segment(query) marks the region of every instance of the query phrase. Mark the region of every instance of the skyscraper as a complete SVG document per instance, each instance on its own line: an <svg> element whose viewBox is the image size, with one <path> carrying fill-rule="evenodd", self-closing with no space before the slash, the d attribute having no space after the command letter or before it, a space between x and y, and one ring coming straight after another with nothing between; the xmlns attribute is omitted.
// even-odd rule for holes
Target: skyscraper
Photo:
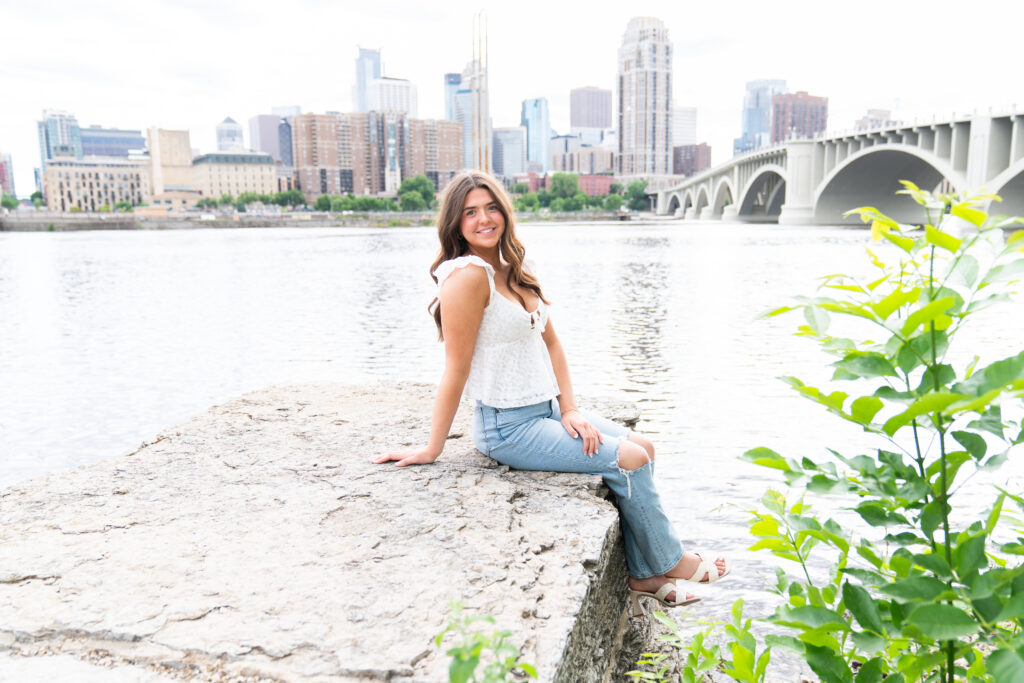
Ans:
<svg viewBox="0 0 1024 683"><path fill-rule="evenodd" d="M355 66L356 70L356 79L353 88L353 110L357 112L369 111L371 107L370 83L375 79L380 78L382 74L380 54L380 50L366 49L360 47Z"/></svg>
<svg viewBox="0 0 1024 683"><path fill-rule="evenodd" d="M457 91L461 88L461 73L448 73L444 75L445 91L445 119L451 121L456 121L455 99Z"/></svg>
<svg viewBox="0 0 1024 683"><path fill-rule="evenodd" d="M636 17L629 21L618 56L618 174L623 175L666 175L671 173L672 46L667 29L661 20L651 17Z"/></svg>
<svg viewBox="0 0 1024 683"><path fill-rule="evenodd" d="M289 118L281 118L278 127L278 147L280 154L280 161L283 166L292 167L294 163L292 128Z"/></svg>
<svg viewBox="0 0 1024 683"><path fill-rule="evenodd" d="M58 157L73 157L77 159L82 159L83 153L80 127L75 116L67 112L55 110L43 110L43 120L38 122L38 129L40 148L40 158L44 169L48 161Z"/></svg>
<svg viewBox="0 0 1024 683"><path fill-rule="evenodd" d="M522 101L521 126L526 129L526 147L527 161L532 164L539 164L542 173L547 171L550 167L550 143L551 133L547 98L536 98Z"/></svg>
<svg viewBox="0 0 1024 683"><path fill-rule="evenodd" d="M591 128L604 129L611 128L612 122L612 94L611 90L589 86L570 90L570 128Z"/></svg>
<svg viewBox="0 0 1024 683"><path fill-rule="evenodd" d="M250 146L253 151L269 154L276 161L281 161L279 129L281 117L273 114L262 114L249 118L249 134Z"/></svg>
<svg viewBox="0 0 1024 683"><path fill-rule="evenodd" d="M494 154L494 173L500 176L511 177L522 174L526 171L526 131L524 127L495 128L493 132L494 140L493 144Z"/></svg>
<svg viewBox="0 0 1024 683"><path fill-rule="evenodd" d="M217 125L216 130L217 148L219 152L234 151L244 151L245 149L242 126L228 116L224 121Z"/></svg>
<svg viewBox="0 0 1024 683"><path fill-rule="evenodd" d="M469 168L490 171L492 162L491 155L492 132L489 111L489 96L486 65L477 58L468 63L461 76L461 88L456 92L455 103L456 120L462 124L464 140L463 144L465 168Z"/></svg>
<svg viewBox="0 0 1024 683"><path fill-rule="evenodd" d="M696 145L697 141L696 127L697 119L697 111L696 107L687 107L675 106L673 110L672 143L672 147Z"/></svg>
<svg viewBox="0 0 1024 683"><path fill-rule="evenodd" d="M747 83L744 101L742 125L742 136L734 140L734 154L739 154L755 150L771 144L772 128L772 99L775 95L787 92L786 80L755 80Z"/></svg>
<svg viewBox="0 0 1024 683"><path fill-rule="evenodd" d="M790 94L777 94L772 99L772 122L771 143L775 144L790 139L809 138L826 130L828 114L828 98L809 95L805 90Z"/></svg>
<svg viewBox="0 0 1024 683"><path fill-rule="evenodd" d="M570 90L570 124L571 132L579 137L584 145L598 145L603 141L605 131L612 127L612 94L610 90L589 86Z"/></svg>

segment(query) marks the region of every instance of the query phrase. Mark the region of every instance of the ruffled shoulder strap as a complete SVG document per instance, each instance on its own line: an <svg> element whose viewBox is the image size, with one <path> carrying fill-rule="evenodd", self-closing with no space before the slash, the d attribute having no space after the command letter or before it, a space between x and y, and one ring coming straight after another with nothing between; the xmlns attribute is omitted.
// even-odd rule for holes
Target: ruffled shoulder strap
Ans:
<svg viewBox="0 0 1024 683"><path fill-rule="evenodd" d="M495 273L494 268L480 257L473 255L466 255L445 261L438 265L433 273L437 280L438 290L447 277L457 269L471 265L483 267L487 274L489 284L492 291L494 290L494 277Z"/></svg>

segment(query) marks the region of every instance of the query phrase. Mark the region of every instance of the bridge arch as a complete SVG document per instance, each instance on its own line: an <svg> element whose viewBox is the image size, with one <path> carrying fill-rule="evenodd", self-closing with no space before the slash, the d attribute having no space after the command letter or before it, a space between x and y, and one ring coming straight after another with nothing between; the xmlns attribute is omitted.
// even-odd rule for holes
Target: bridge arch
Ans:
<svg viewBox="0 0 1024 683"><path fill-rule="evenodd" d="M738 205L738 217L742 220L753 222L777 222L785 199L785 187L788 180L788 174L785 168L776 164L767 164L757 168L756 172L747 183L740 194Z"/></svg>
<svg viewBox="0 0 1024 683"><path fill-rule="evenodd" d="M694 196L692 190L687 190L684 197L683 202L683 212L684 216L689 209L695 206L695 201Z"/></svg>
<svg viewBox="0 0 1024 683"><path fill-rule="evenodd" d="M698 189L695 206L696 215L699 219L702 210L710 204L710 202L707 187L703 185Z"/></svg>
<svg viewBox="0 0 1024 683"><path fill-rule="evenodd" d="M713 218L721 218L725 207L734 203L736 194L733 189L731 180L727 177L723 177L719 181L713 194L712 211Z"/></svg>
<svg viewBox="0 0 1024 683"><path fill-rule="evenodd" d="M674 216L678 214L681 207L681 203L679 193L675 192L670 195L667 213Z"/></svg>
<svg viewBox="0 0 1024 683"><path fill-rule="evenodd" d="M986 210L991 213L1013 216L1024 216L1024 157L1008 168L993 179L986 188L986 191L999 195L1003 202L990 202Z"/></svg>
<svg viewBox="0 0 1024 683"><path fill-rule="evenodd" d="M822 224L859 223L860 219L855 216L843 219L842 212L861 206L874 206L887 215L902 223L920 223L922 215L920 208L910 198L895 194L901 187L899 180L908 180L927 190L934 190L945 177L956 191L962 191L964 184L961 174L953 170L949 163L929 152L910 145L888 144L869 147L850 156L828 174L815 190L814 203L815 221Z"/></svg>

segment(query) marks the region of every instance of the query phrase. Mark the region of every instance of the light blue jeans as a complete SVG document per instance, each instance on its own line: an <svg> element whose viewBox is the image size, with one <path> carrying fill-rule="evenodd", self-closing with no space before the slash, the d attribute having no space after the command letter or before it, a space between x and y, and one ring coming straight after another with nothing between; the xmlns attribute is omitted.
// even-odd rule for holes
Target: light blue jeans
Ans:
<svg viewBox="0 0 1024 683"><path fill-rule="evenodd" d="M628 438L630 430L600 416L584 413L584 417L605 437L596 455L588 456L583 453L583 440L571 437L563 426L557 401L552 400L522 407L499 409L477 402L474 412L473 440L479 450L500 463L514 469L599 474L615 495L623 534L627 565L630 576L641 579L663 574L676 566L683 556L683 549L672 525L663 511L653 479L654 462L650 461L638 469L628 470L619 467L617 458L620 442Z"/></svg>

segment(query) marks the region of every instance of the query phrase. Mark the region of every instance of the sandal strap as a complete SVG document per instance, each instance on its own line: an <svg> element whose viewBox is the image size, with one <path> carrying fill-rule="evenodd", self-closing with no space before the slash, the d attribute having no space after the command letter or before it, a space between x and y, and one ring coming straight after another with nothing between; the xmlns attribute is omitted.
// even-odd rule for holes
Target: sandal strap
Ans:
<svg viewBox="0 0 1024 683"><path fill-rule="evenodd" d="M670 593L678 591L675 585L672 581L666 581L654 594L655 599L664 604L671 605L676 601L671 602L667 600L666 596ZM678 592L675 600L678 601Z"/></svg>
<svg viewBox="0 0 1024 683"><path fill-rule="evenodd" d="M728 572L728 566L724 572L719 573L717 565L713 560L706 560L698 554L698 557L701 557L701 562L694 576L702 576L706 573L708 579L698 581L701 583L713 583L724 577Z"/></svg>

